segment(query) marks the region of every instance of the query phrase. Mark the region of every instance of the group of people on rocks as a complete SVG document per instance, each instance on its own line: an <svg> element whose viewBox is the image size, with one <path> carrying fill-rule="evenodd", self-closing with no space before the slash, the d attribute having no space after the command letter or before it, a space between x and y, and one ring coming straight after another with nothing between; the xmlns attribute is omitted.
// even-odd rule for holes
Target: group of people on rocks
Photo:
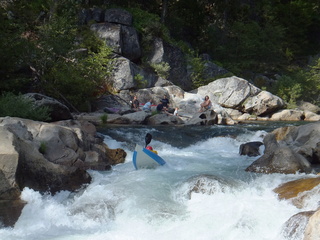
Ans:
<svg viewBox="0 0 320 240"><path fill-rule="evenodd" d="M169 100L165 94L164 96L156 107L156 109L158 113L162 113L162 112L167 114L170 115L178 116L178 110L177 106L173 112L173 114L169 112ZM204 100L200 105L199 113L200 112L201 112L211 109L212 105L212 103L208 95L207 97L206 95ZM137 96L134 96L132 101L131 102L131 108L136 111L140 111L140 104L137 98ZM153 102L151 98L147 103L146 102L142 108L142 110L147 111L151 111L152 104Z"/></svg>

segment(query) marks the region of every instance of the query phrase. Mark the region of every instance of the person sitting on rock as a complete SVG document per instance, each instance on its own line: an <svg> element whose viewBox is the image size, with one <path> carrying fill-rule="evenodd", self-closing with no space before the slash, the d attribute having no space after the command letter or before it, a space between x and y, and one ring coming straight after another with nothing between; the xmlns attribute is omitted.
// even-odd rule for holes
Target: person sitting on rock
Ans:
<svg viewBox="0 0 320 240"><path fill-rule="evenodd" d="M167 110L169 107L169 101L166 96L165 94L163 98L161 101L163 105L163 107Z"/></svg>
<svg viewBox="0 0 320 240"><path fill-rule="evenodd" d="M164 107L163 103L160 101L161 102L157 105L156 109L158 113L165 112L166 110Z"/></svg>
<svg viewBox="0 0 320 240"><path fill-rule="evenodd" d="M138 102L137 96L134 96L134 97L131 103L131 108L136 111L139 111L140 109L139 104L139 100Z"/></svg>
<svg viewBox="0 0 320 240"><path fill-rule="evenodd" d="M200 104L200 108L199 112L202 112L208 110L212 107L212 103L210 99L209 100L209 96L205 96L205 97L204 101Z"/></svg>
<svg viewBox="0 0 320 240"><path fill-rule="evenodd" d="M178 107L176 107L174 113L173 114L174 116L178 116Z"/></svg>
<svg viewBox="0 0 320 240"><path fill-rule="evenodd" d="M152 99L151 99L146 103L145 104L143 107L143 110L146 111L151 111L152 101Z"/></svg>

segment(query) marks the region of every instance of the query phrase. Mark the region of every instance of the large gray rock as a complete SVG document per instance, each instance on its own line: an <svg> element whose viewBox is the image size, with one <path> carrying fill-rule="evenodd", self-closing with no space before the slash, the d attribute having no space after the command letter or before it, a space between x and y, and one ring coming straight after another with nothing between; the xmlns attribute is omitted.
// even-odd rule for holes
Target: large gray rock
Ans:
<svg viewBox="0 0 320 240"><path fill-rule="evenodd" d="M311 173L311 165L306 158L289 147L284 145L280 145L277 141L274 133L270 133L266 135L263 141L265 146L265 151L262 157L253 162L249 167L247 167L246 171L262 173L274 173L295 174L296 172L300 172Z"/></svg>
<svg viewBox="0 0 320 240"><path fill-rule="evenodd" d="M53 98L37 93L28 93L23 95L25 98L30 100L38 107L45 106L49 108L51 121L56 121L72 119L73 118L70 111L68 107L57 100Z"/></svg>
<svg viewBox="0 0 320 240"><path fill-rule="evenodd" d="M186 125L213 125L218 123L218 117L217 113L212 110L207 110L207 111L194 114L194 115L192 118L185 122Z"/></svg>
<svg viewBox="0 0 320 240"><path fill-rule="evenodd" d="M92 12L92 18L95 22L99 23L104 22L105 12L106 11L100 8L96 7L91 10Z"/></svg>
<svg viewBox="0 0 320 240"><path fill-rule="evenodd" d="M26 204L27 203L21 200L22 199L18 199L16 200L0 200L0 223L1 227L13 227L16 222L19 218L21 214L23 208Z"/></svg>
<svg viewBox="0 0 320 240"><path fill-rule="evenodd" d="M121 91L127 91L135 89L140 89L153 87L156 82L160 79L155 75L151 73L145 71L141 68L126 58L122 57L117 57L119 58L114 59L114 69L112 72L112 83L114 91L119 93L121 96Z"/></svg>
<svg viewBox="0 0 320 240"><path fill-rule="evenodd" d="M121 46L122 48L121 37L121 25L117 24L109 23L97 23L91 25L90 28L93 31L98 35L98 37L105 41L108 46L112 48L115 53L121 54L122 51Z"/></svg>
<svg viewBox="0 0 320 240"><path fill-rule="evenodd" d="M212 62L212 61L209 55L207 54L203 54L199 57L201 57L204 63L203 76L203 78L207 80L211 79L212 82L215 79L220 78L224 75L228 74L232 74L229 71L223 68Z"/></svg>
<svg viewBox="0 0 320 240"><path fill-rule="evenodd" d="M170 65L170 69L168 79L166 79L170 81L176 85L187 91L192 89L192 82L189 76L187 69L187 65L186 58L182 51L178 48L170 44L165 42L162 39L158 38L153 41L154 43L153 48L148 58L149 63L152 64L167 63Z"/></svg>
<svg viewBox="0 0 320 240"><path fill-rule="evenodd" d="M19 154L15 148L14 141L17 141L16 136L5 127L0 127L0 136L1 140L0 149L0 200L13 200L17 199L20 195L20 190L19 186L16 181L16 176L15 176L18 166L19 158Z"/></svg>
<svg viewBox="0 0 320 240"><path fill-rule="evenodd" d="M279 97L274 95L269 92L265 91L261 91L258 95L251 97L249 97L246 101L244 105L244 111L252 114L252 113L259 116L274 112L285 107L286 105L284 101L280 98Z"/></svg>
<svg viewBox="0 0 320 240"><path fill-rule="evenodd" d="M80 25L84 25L88 23L91 19L92 21L92 11L89 9L81 9L79 13L79 17L78 15L79 20L78 21Z"/></svg>
<svg viewBox="0 0 320 240"><path fill-rule="evenodd" d="M151 113L143 111L137 111L137 112L126 114L120 117L123 118L128 119L128 123L129 122L132 124L140 124L144 123L146 118L151 115Z"/></svg>
<svg viewBox="0 0 320 240"><path fill-rule="evenodd" d="M294 109L282 109L284 110L280 110L272 114L272 115L270 119L274 121L301 121L305 119L305 116L303 111Z"/></svg>
<svg viewBox="0 0 320 240"><path fill-rule="evenodd" d="M234 76L235 77L223 78L219 79L212 82L205 86L200 87L192 91L192 92L203 96L208 95L211 100L212 101L217 103L221 106L226 108L241 109L243 104L247 98L252 97L258 94L261 90L256 87L245 80Z"/></svg>
<svg viewBox="0 0 320 240"><path fill-rule="evenodd" d="M164 113L159 113L161 114L156 114L152 116L147 119L147 124L150 125L176 125L183 124L183 120L180 117L166 114Z"/></svg>
<svg viewBox="0 0 320 240"><path fill-rule="evenodd" d="M122 45L121 49L122 49L121 55L129 59L134 62L139 60L141 57L141 49L138 34L135 28L128 26L122 26L121 31L122 41Z"/></svg>
<svg viewBox="0 0 320 240"><path fill-rule="evenodd" d="M296 152L300 154L306 158L310 163L319 164L320 162L320 145L319 141L320 137L320 122L316 122L298 126L294 126L279 128L273 131L276 137L280 144L288 146Z"/></svg>
<svg viewBox="0 0 320 240"><path fill-rule="evenodd" d="M304 234L304 240L311 240L320 239L319 227L320 223L320 209L319 209L316 211L311 215L307 224L306 227Z"/></svg>
<svg viewBox="0 0 320 240"><path fill-rule="evenodd" d="M20 192L23 188L28 187L41 192L49 192L53 194L62 190L74 191L80 188L84 184L90 183L91 177L86 170L91 169L103 170L110 169L110 165L124 161L126 154L122 149L108 149L103 142L103 138L96 133L96 129L94 125L85 121L76 121L72 120L53 123L45 123L24 119L7 117L0 119L0 199L4 204L0 206L10 206L13 212L10 216L9 210L0 209L0 218L4 224L11 224L15 220L9 216L18 217L17 211L21 211L24 203L12 202L19 200Z"/></svg>
<svg viewBox="0 0 320 240"><path fill-rule="evenodd" d="M307 110L305 110L304 113L304 121L320 121L320 115L317 114Z"/></svg>
<svg viewBox="0 0 320 240"><path fill-rule="evenodd" d="M83 25L87 24L91 21L93 20L98 23L104 22L105 16L105 10L101 9L102 8L94 7L96 8L88 9L82 9L79 13L79 24Z"/></svg>
<svg viewBox="0 0 320 240"><path fill-rule="evenodd" d="M239 150L239 154L242 155L246 155L250 157L258 156L261 155L259 149L262 144L263 146L263 143L258 141L253 141L255 142L250 142L243 144L240 145Z"/></svg>
<svg viewBox="0 0 320 240"><path fill-rule="evenodd" d="M301 101L297 103L298 107L298 109L302 110L303 111L308 111L318 114L320 113L320 107L315 105L308 102Z"/></svg>
<svg viewBox="0 0 320 240"><path fill-rule="evenodd" d="M310 218L314 213L314 211L308 211L306 212L301 212L294 215L288 220L285 222L283 227L282 234L283 235L285 239L296 239L311 240L320 239L318 238L310 238L304 237L304 232Z"/></svg>
<svg viewBox="0 0 320 240"><path fill-rule="evenodd" d="M123 9L117 8L113 8L111 9L107 9L105 12L105 19L104 17L105 22L115 23L125 25L131 26L133 21L132 15L127 11Z"/></svg>
<svg viewBox="0 0 320 240"><path fill-rule="evenodd" d="M137 68L135 64L132 63L132 62L125 58L119 57L121 58L117 58L115 62L115 66L114 70L112 74L113 82L113 89L118 92L122 90L126 90L138 87L134 78L135 74L133 73L137 72Z"/></svg>
<svg viewBox="0 0 320 240"><path fill-rule="evenodd" d="M106 22L107 23L100 23L92 24L90 27L91 30L97 33L98 37L104 40L108 46L112 48L114 52L122 56L127 58L132 61L137 61L141 56L141 49L138 34L136 30L132 27L128 26L124 26L119 24L110 23Z"/></svg>

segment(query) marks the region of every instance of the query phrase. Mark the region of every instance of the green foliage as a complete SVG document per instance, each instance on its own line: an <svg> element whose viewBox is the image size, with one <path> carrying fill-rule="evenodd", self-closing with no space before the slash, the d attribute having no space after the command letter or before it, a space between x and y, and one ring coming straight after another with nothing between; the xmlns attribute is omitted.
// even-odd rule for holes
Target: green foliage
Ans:
<svg viewBox="0 0 320 240"><path fill-rule="evenodd" d="M147 83L147 80L145 79L144 78L141 74L138 74L134 76L134 80L136 81L137 85L138 88L142 88L146 87Z"/></svg>
<svg viewBox="0 0 320 240"><path fill-rule="evenodd" d="M311 102L311 103L319 105L320 103L319 93L320 89L320 59L315 59L314 63L307 67L303 69L299 68L297 69L292 69L287 75L283 75L277 82L274 92L288 102L289 107L295 107L297 100L302 100Z"/></svg>
<svg viewBox="0 0 320 240"><path fill-rule="evenodd" d="M201 86L206 84L205 80L203 76L204 66L204 61L199 57L190 57L187 59L189 59L188 63L190 64L192 68L192 72L191 76L192 82L194 87L197 88Z"/></svg>
<svg viewBox="0 0 320 240"><path fill-rule="evenodd" d="M58 99L74 107L79 110L87 110L89 101L98 95L105 92L109 87L107 80L112 67L112 62L109 56L111 51L103 42L85 27L80 28L77 24L78 8L77 1L73 0L49 1L23 1L12 4L12 11L21 18L12 18L17 19L22 22L17 22L1 15L5 21L4 35L0 34L0 46L6 51L2 61L8 63L8 66L3 66L7 69L0 69L0 86L2 91L18 91L25 92L30 90L35 91L40 91L44 94ZM78 48L86 48L89 50L85 53L78 53ZM8 61L4 61L8 56L12 56ZM13 41L12 37L15 37L17 41ZM7 12L2 8L3 13Z"/></svg>
<svg viewBox="0 0 320 240"><path fill-rule="evenodd" d="M50 110L49 108L44 106L40 107L35 106L32 100L27 99L21 95L15 95L12 93L7 92L9 93L3 93L0 98L0 117L4 117L8 116L13 117L17 117L35 120L42 121L46 121L50 120Z"/></svg>
<svg viewBox="0 0 320 240"><path fill-rule="evenodd" d="M165 79L169 76L170 66L167 62L161 62L159 63L155 63L151 64L151 66L159 76Z"/></svg>
<svg viewBox="0 0 320 240"><path fill-rule="evenodd" d="M296 107L296 102L302 94L303 92L302 84L299 81L299 79L285 75L278 79L276 86L277 90L277 95L287 102L289 108L293 108Z"/></svg>
<svg viewBox="0 0 320 240"><path fill-rule="evenodd" d="M139 8L129 8L128 10L133 16L133 25L137 30L139 32L142 34L142 46L145 51L148 52L153 43L153 40L158 37L168 41L170 41L170 35L169 31L165 26L165 25L160 22L160 18L157 14L151 13L150 13Z"/></svg>
<svg viewBox="0 0 320 240"><path fill-rule="evenodd" d="M47 143L42 141L40 144L39 148L39 152L42 154L45 154L47 150Z"/></svg>
<svg viewBox="0 0 320 240"><path fill-rule="evenodd" d="M188 63L193 69L192 77L195 87L205 84L215 79L205 79L203 74L204 64L197 53L209 53L216 62L220 62L222 66L240 77L249 78L259 73L269 76L286 71L286 76L280 80L274 92L279 92L288 101L293 103L300 98L307 98L314 102L319 102L319 62L303 71L299 69L306 66L308 56L320 53L320 4L318 0L303 1L299 0L283 1L266 0L262 1L218 1L200 0L168 1L168 9L165 21L166 25L162 24L159 16L164 8L163 1L97 0L88 1L82 0L32 0L13 1L0 1L0 92L9 91L15 93L32 91L40 91L45 94L70 103L81 110L86 108L85 104L95 97L113 88L107 80L112 67L109 50L86 26L79 26L76 21L81 7L91 8L95 6L103 8L114 6L123 7L133 14L133 25L140 32L144 57L150 51L155 38L161 38L170 43L185 42L182 45L178 44L189 57ZM165 63L153 67L160 76L166 77L170 69ZM85 54L77 54L79 48L89 49ZM144 85L144 79L140 76L135 76L136 80ZM287 71L292 66L300 66L293 70Z"/></svg>
<svg viewBox="0 0 320 240"><path fill-rule="evenodd" d="M305 89L304 99L314 103L315 104L320 105L320 99L319 95L320 87L320 58L317 58L312 65L310 65L308 69L302 72L304 79L305 77L304 85L303 85Z"/></svg>
<svg viewBox="0 0 320 240"><path fill-rule="evenodd" d="M64 59L55 62L51 69L48 69L47 73L43 77L44 83L43 87L50 96L60 99L62 95L73 105L79 110L86 111L87 109L88 102L98 95L102 94L106 89L106 84L105 79L110 72L112 67L111 59L108 57L111 50L103 45L101 45L98 53L90 52L88 56L84 58L77 59L77 61L67 61Z"/></svg>
<svg viewBox="0 0 320 240"><path fill-rule="evenodd" d="M108 115L107 114L103 114L100 118L102 123L105 124L106 124L108 119Z"/></svg>
<svg viewBox="0 0 320 240"><path fill-rule="evenodd" d="M241 75L244 69L248 69L255 72L260 72L267 67L274 66L281 64L285 64L286 60L282 45L284 36L283 33L283 29L279 26L275 26L271 24L265 24L264 26L260 26L257 22L235 22L228 31L226 31L222 34L216 31L210 32L210 36L209 45L218 45L218 46L210 49L209 52L225 65L223 66L238 75Z"/></svg>
<svg viewBox="0 0 320 240"><path fill-rule="evenodd" d="M25 57L24 53L28 51L32 45L25 37L29 35L24 32L24 25L18 21L19 19L10 12L9 13L9 9L0 7L0 47L1 51L0 58L0 88L1 92L8 91L18 93L23 91L30 86L32 79L26 73L30 72L29 67L24 61Z"/></svg>
<svg viewBox="0 0 320 240"><path fill-rule="evenodd" d="M156 22L160 22L160 17L155 14L145 11L140 8L129 8L128 10L133 16L134 22L133 20L133 25L139 32L144 33L147 27L153 23Z"/></svg>

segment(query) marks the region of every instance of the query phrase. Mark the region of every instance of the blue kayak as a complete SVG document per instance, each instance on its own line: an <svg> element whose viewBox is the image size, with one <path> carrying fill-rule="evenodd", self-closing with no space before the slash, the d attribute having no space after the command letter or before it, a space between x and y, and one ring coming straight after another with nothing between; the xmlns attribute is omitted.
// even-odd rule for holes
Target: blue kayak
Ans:
<svg viewBox="0 0 320 240"><path fill-rule="evenodd" d="M166 162L159 156L155 153L137 144L134 152L133 155L133 164L136 170L137 169L150 169L155 168L159 166L164 165Z"/></svg>

